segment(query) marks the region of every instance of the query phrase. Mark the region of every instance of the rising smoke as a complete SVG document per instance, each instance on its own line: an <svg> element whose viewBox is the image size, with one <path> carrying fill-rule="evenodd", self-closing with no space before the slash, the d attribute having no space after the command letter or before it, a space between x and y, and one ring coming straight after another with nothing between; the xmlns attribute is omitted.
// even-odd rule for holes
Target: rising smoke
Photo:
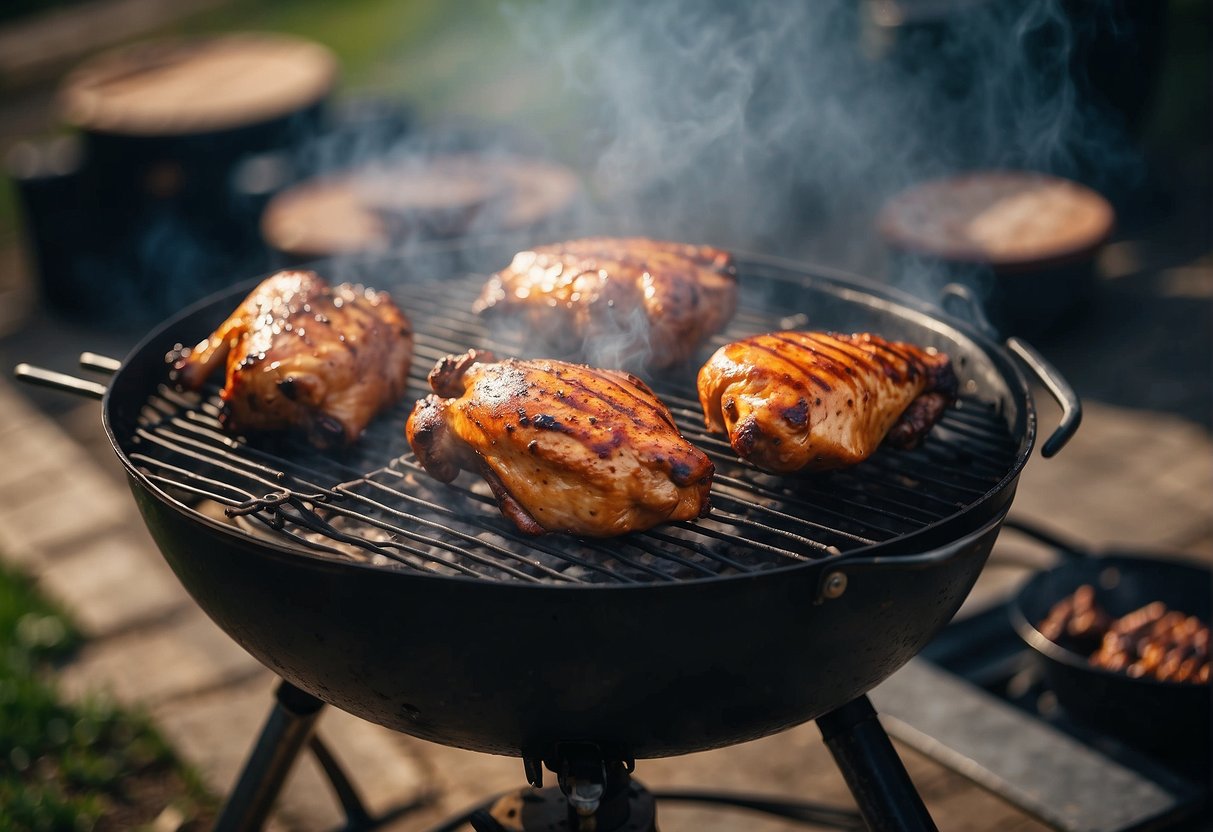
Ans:
<svg viewBox="0 0 1213 832"><path fill-rule="evenodd" d="M591 4L547 0L533 4L510 2L504 7L525 56L560 77L570 108L564 144L577 146L603 209L586 220L587 227L709 241L733 248L802 255L810 238L829 238L827 254L849 265L861 263L870 244L861 223L888 194L927 177L968 169L1000 167L1109 178L1132 175L1133 159L1116 131L1115 119L1079 95L1073 17L1059 0L947 0L892 3L855 0L661 0L626 0ZM1111 8L1106 1L1081 4L1088 19ZM935 13L908 21L906 12Z"/></svg>

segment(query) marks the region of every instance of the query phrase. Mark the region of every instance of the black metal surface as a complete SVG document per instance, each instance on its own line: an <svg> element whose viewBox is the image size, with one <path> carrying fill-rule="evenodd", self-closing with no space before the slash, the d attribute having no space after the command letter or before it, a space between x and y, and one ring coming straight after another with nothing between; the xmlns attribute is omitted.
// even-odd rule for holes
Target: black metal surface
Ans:
<svg viewBox="0 0 1213 832"><path fill-rule="evenodd" d="M493 505L471 486L438 489L409 467L399 413L386 416L349 454L311 457L299 447L216 436L205 403L187 404L165 387L165 353L207 335L249 287L201 305L164 324L125 360L103 403L105 422L149 529L178 577L206 612L244 648L290 683L357 716L430 740L486 752L549 758L557 742L591 740L617 760L678 754L753 739L817 717L861 695L906 662L946 623L967 595L991 548L1036 434L1032 399L1016 366L995 343L910 298L896 300L857 280L757 260L743 264L743 311L731 329L768 326L772 310L797 316L786 325L874 332L948 350L962 379L964 401L918 452L880 455L857 469L822 478L771 478L726 459L717 439L696 432L689 379L651 379L687 431L721 462L711 518L590 546L562 536L535 540L512 537ZM355 279L393 291L422 331L415 382L438 355L482 345L458 275L482 274L508 260L508 250L484 248L324 267L330 280ZM350 550L382 556L382 563L361 563L290 537L305 523L319 524L329 547L342 535L323 525L350 505L383 535L369 550L360 534ZM194 509L200 494L249 509L254 533ZM223 452L205 465L194 454ZM172 460L158 459L167 442Z"/></svg>
<svg viewBox="0 0 1213 832"><path fill-rule="evenodd" d="M857 802L868 828L874 832L935 832L936 827L887 735L879 723L874 709L866 697L860 697L817 719L824 740Z"/></svg>
<svg viewBox="0 0 1213 832"><path fill-rule="evenodd" d="M306 745L314 755L345 815L342 832L371 832L419 808L431 799L427 794L412 802L401 804L377 815L370 812L334 755L313 729L324 703L284 681L278 687L273 708L236 781L228 795L213 828L213 832L254 832L262 829L299 754Z"/></svg>
<svg viewBox="0 0 1213 832"><path fill-rule="evenodd" d="M475 832L546 832L588 830L595 832L657 832L656 807L652 795L638 783L631 780L625 770L609 782L601 807L587 818L573 813L566 795L558 788L526 789L501 796L491 806L470 815L467 821Z"/></svg>
<svg viewBox="0 0 1213 832"><path fill-rule="evenodd" d="M215 824L215 832L253 832L262 828L299 753L313 734L315 723L323 703L285 683L279 686L274 708Z"/></svg>

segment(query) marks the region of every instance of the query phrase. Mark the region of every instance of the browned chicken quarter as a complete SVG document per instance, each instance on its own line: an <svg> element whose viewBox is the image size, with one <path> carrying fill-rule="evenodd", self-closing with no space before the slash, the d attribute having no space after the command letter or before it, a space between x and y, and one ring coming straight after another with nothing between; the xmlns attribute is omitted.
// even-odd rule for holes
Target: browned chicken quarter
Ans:
<svg viewBox="0 0 1213 832"><path fill-rule="evenodd" d="M884 442L904 450L915 447L956 398L957 382L949 357L933 349L885 340L875 335L785 331L764 334L733 342L719 349L698 373L698 391L708 430L727 433L736 453L759 468L774 473L830 470L857 464L868 458Z"/></svg>
<svg viewBox="0 0 1213 832"><path fill-rule="evenodd" d="M454 481L462 468L481 474L493 491L503 513L524 533L562 532L585 537L608 537L647 529L664 522L693 519L706 513L714 466L707 456L681 436L668 409L642 381L626 373L553 360L498 359L490 352L473 350L461 356L449 356L439 361L429 377L434 393L417 403L406 424L406 437L425 470L442 482Z"/></svg>
<svg viewBox="0 0 1213 832"><path fill-rule="evenodd" d="M208 339L183 352L173 365L183 387L197 390L226 359L221 421L232 432L299 430L317 447L326 448L354 443L378 411L398 401L404 393L413 350L413 332L409 320L386 293L347 283L332 287L314 271L281 271L264 280Z"/></svg>
<svg viewBox="0 0 1213 832"><path fill-rule="evenodd" d="M528 331L561 352L580 349L593 359L600 359L608 345L619 366L634 369L659 369L685 362L708 337L720 331L731 319L736 309L737 271L731 254L717 248L641 238L593 237L539 247L516 254L510 265L490 278L475 305L476 312L488 315L507 315L521 318Z"/></svg>

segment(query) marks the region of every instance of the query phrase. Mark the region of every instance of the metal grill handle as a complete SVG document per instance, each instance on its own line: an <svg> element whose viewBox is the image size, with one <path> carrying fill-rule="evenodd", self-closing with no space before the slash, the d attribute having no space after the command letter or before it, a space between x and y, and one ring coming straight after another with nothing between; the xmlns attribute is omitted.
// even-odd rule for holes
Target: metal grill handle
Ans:
<svg viewBox="0 0 1213 832"><path fill-rule="evenodd" d="M115 373L121 368L122 362L117 359L87 351L81 354L79 358L79 363L82 368L111 375Z"/></svg>
<svg viewBox="0 0 1213 832"><path fill-rule="evenodd" d="M961 283L952 282L945 285L942 289L943 296L941 306L946 309L949 299L956 299L964 302L967 307L968 316L972 322L982 333L991 338L997 339L1001 336L998 330L989 319L982 304L975 296L971 288Z"/></svg>
<svg viewBox="0 0 1213 832"><path fill-rule="evenodd" d="M97 399L102 399L107 391L106 385L23 363L16 366L13 373L17 379L27 383Z"/></svg>
<svg viewBox="0 0 1213 832"><path fill-rule="evenodd" d="M1041 447L1042 456L1048 458L1054 456L1072 437L1080 425L1082 416L1081 402L1075 391L1059 372L1032 346L1020 338L1012 336L1005 340L1006 347L1019 358L1041 382L1062 408L1062 416L1059 425ZM949 283L942 288L944 306L949 299L959 299L967 305L970 317L979 330L994 338L1001 337L997 330L989 320L982 305L968 286L958 283Z"/></svg>
<svg viewBox="0 0 1213 832"><path fill-rule="evenodd" d="M1047 458L1053 456L1067 444L1079 427L1082 417L1081 402L1076 392L1058 371L1032 346L1018 337L1011 337L1006 340L1006 345L1033 373L1042 383L1062 408L1062 415L1058 426L1041 447L1041 455Z"/></svg>

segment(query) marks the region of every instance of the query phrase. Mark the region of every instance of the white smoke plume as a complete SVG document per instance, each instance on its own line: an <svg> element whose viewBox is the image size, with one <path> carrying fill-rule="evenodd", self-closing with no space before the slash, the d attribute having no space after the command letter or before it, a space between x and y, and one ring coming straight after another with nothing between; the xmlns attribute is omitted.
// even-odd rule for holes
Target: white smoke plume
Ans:
<svg viewBox="0 0 1213 832"><path fill-rule="evenodd" d="M561 79L570 106L563 141L580 152L605 211L587 219L587 226L678 237L773 253L802 254L808 238L834 235L825 246L841 260L860 263L871 240L855 231L883 197L923 178L969 168L1022 168L1064 174L1127 175L1133 160L1116 142L1115 125L1078 96L1073 67L1075 41L1071 17L1060 0L957 0L933 4L947 11L939 25L886 19L896 11L931 9L931 4L845 0L718 2L704 0L622 1L590 4L547 0L536 3L508 2L503 8L520 42L519 60L537 63ZM1090 2L1088 16L1111 4Z"/></svg>

